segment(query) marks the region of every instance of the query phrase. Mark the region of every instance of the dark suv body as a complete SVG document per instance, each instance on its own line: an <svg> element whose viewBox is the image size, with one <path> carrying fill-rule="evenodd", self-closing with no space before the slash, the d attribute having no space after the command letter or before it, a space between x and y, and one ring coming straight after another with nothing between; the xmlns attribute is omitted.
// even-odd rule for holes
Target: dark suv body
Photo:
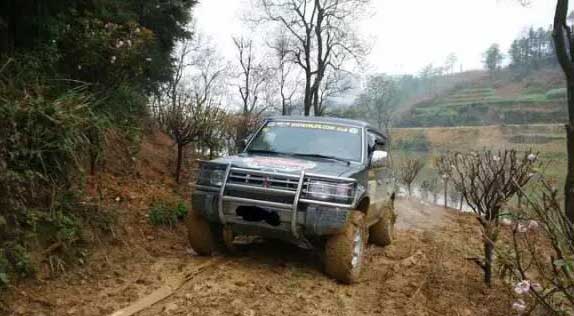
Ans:
<svg viewBox="0 0 574 316"><path fill-rule="evenodd" d="M361 240L350 242L350 254L346 255L352 270L362 261L362 251L371 231L371 240L383 245L391 242L394 219L393 204L394 195L390 176L385 176L386 153L384 149L386 138L383 134L364 122L343 119L298 117L268 118L247 142L244 151L240 154L202 163L196 187L192 197L193 211L189 228L192 247L201 254L209 254L218 242L230 248L235 235L254 235L285 240L310 248L324 248L328 253L329 241L344 235L346 230L352 230L353 238ZM361 271L348 271L330 273L326 262L327 273L344 282L353 282ZM197 242L200 235L211 234L213 240ZM375 169L380 173L378 181L371 179ZM328 255L326 260L341 261Z"/></svg>

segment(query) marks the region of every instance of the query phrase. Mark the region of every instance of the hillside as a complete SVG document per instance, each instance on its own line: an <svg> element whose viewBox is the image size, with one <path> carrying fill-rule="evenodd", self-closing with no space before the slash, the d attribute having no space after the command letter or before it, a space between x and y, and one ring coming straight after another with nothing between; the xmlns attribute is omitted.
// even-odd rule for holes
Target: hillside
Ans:
<svg viewBox="0 0 574 316"><path fill-rule="evenodd" d="M403 155L410 155L425 156L427 161L427 168L431 168L431 157L450 151L478 151L486 149L493 150L514 149L523 151L531 149L536 152L540 152L541 157L549 163L544 173L559 182L563 181L563 172L566 168L566 139L563 124L537 124L527 125L500 125L453 127L407 128L397 128L392 130L393 149L397 150Z"/></svg>
<svg viewBox="0 0 574 316"><path fill-rule="evenodd" d="M566 115L564 80L561 71L557 68L545 68L523 76L506 69L497 74L494 77L483 71L480 76L475 72L457 74L457 84L445 89L436 91L422 101L412 104L408 102L400 106L400 117L397 123L401 127L456 126L506 124L518 124L563 123ZM436 81L446 81L443 77Z"/></svg>

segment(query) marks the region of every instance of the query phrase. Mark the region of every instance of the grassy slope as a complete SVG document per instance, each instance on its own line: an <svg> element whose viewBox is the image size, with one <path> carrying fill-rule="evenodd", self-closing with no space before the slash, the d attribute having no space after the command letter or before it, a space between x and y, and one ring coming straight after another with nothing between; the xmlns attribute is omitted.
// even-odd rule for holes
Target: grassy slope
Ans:
<svg viewBox="0 0 574 316"><path fill-rule="evenodd" d="M448 89L436 90L432 96L422 101L402 105L400 125L405 127L418 126L449 126L472 125L509 124L558 123L563 122L565 111L565 101L563 97L553 98L545 94L550 91L564 86L563 76L558 68L538 70L527 75L521 76L506 70L493 77L484 72L469 72L456 75L456 85L450 85ZM447 81L448 77L434 79L438 82Z"/></svg>

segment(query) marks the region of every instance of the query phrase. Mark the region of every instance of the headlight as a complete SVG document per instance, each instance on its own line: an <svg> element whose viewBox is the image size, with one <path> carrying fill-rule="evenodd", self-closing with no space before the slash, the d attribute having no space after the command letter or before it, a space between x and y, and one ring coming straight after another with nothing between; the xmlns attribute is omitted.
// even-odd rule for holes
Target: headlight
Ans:
<svg viewBox="0 0 574 316"><path fill-rule="evenodd" d="M310 197L315 199L328 201L330 200L343 201L347 201L353 198L354 190L354 184L350 183L333 183L318 181L310 181L308 184L306 194Z"/></svg>
<svg viewBox="0 0 574 316"><path fill-rule="evenodd" d="M221 186L223 183L225 176L225 169L216 165L210 164L206 164L201 167L197 180L198 185Z"/></svg>
<svg viewBox="0 0 574 316"><path fill-rule="evenodd" d="M223 183L225 175L225 170L219 169L212 169L209 176L209 184L215 186L219 186L223 185Z"/></svg>

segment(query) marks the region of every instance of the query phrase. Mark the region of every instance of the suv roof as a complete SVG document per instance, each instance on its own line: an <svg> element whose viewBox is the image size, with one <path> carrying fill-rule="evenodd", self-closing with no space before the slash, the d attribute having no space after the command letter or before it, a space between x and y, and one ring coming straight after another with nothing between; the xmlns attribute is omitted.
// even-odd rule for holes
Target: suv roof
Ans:
<svg viewBox="0 0 574 316"><path fill-rule="evenodd" d="M267 119L267 121L292 121L307 122L316 123L318 122L323 123L327 123L338 124L352 127L363 128L367 128L377 133L386 139L387 135L381 131L369 124L363 121L349 119L330 117L322 117L300 116L275 116Z"/></svg>
<svg viewBox="0 0 574 316"><path fill-rule="evenodd" d="M338 124L343 125L361 128L367 128L376 129L365 122L361 121L348 119L328 117L321 117L299 116L279 116L275 117L272 117L267 120L272 121L289 121L312 122L317 122Z"/></svg>

